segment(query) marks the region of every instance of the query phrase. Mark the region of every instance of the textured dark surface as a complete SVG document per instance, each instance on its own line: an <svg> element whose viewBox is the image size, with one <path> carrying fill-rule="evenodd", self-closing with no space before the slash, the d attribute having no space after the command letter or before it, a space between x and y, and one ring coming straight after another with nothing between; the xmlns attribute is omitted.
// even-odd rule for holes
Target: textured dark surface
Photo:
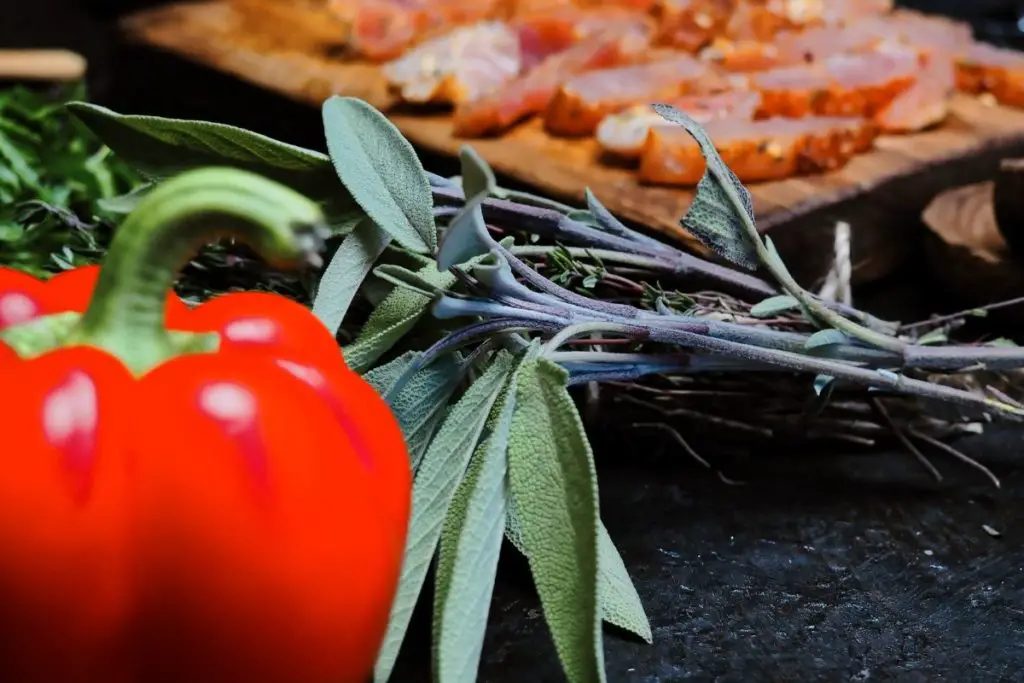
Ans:
<svg viewBox="0 0 1024 683"><path fill-rule="evenodd" d="M633 434L593 432L598 445L603 517L631 572L653 625L655 642L651 647L609 631L606 636L608 679L640 683L701 682L1024 681L1024 537L1017 522L1024 502L1024 431L998 428L959 446L991 466L1004 482L997 491L973 471L938 454L933 457L947 479L937 485L905 454L803 456L772 452L770 444L726 470L744 486L728 486L665 443L638 442ZM0 23L0 46L69 46L86 52L92 63L93 97L121 111L210 118L245 126L297 143L323 148L317 113L170 58L125 48L106 25L83 16L80 7L58 0L23 2ZM507 548L493 605L481 681L545 683L562 679L523 560ZM395 680L412 683L428 680L428 614L421 610ZM885 315L949 308L950 302L929 300L924 290L891 284L871 297L885 305ZM986 523L1003 534L994 538L982 528Z"/></svg>

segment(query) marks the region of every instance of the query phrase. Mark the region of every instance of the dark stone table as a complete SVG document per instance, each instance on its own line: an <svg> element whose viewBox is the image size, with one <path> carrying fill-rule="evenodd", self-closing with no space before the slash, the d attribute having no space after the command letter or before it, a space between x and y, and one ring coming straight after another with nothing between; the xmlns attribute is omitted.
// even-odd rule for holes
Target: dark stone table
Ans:
<svg viewBox="0 0 1024 683"><path fill-rule="evenodd" d="M614 430L598 437L602 512L648 610L656 641L650 647L609 630L606 639L609 680L642 683L698 682L995 681L1024 681L1024 533L1016 524L1024 499L1024 430L995 428L958 446L989 465L1004 482L999 491L960 463L935 456L946 481L938 485L904 452L849 456L776 453L768 443L729 475L746 483L729 487L666 444L643 444ZM0 46L67 46L83 51L90 59L93 98L123 112L214 119L247 127L299 144L323 148L318 113L173 58L121 45L112 27L65 0L37 0L21 4L0 23ZM508 551L500 571L480 680L493 683L562 681L524 561ZM864 294L892 314L948 308L947 302L930 301L921 285L906 277ZM428 680L428 613L420 610L395 680L417 682ZM425 163L438 172L455 172L451 162L426 158ZM107 8L117 8L117 0L98 0ZM1002 533L993 537L983 524Z"/></svg>

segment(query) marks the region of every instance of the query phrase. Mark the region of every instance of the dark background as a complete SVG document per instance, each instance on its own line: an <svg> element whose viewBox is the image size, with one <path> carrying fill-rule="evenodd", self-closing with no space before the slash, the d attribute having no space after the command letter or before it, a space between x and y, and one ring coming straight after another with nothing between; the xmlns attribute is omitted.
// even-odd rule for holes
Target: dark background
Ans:
<svg viewBox="0 0 1024 683"><path fill-rule="evenodd" d="M672 444L621 431L606 417L590 430L598 452L603 517L631 572L654 628L655 643L651 647L609 631L606 640L609 679L614 682L905 681L1024 681L1024 533L1017 523L1024 499L1024 477L1020 468L1024 431L999 427L957 445L990 466L1004 482L999 491L963 465L934 454L946 480L936 484L903 452L857 455L783 452L766 442L728 472L746 485L730 487L680 453ZM120 12L147 4L117 0L33 0L11 4L0 21L0 47L69 47L89 57L91 98L122 112L212 119L249 128L295 143L323 149L319 113L169 56L122 44L111 19ZM524 563L509 550L503 559L480 680L496 682L563 680ZM985 39L1022 46L1016 27L1018 2L947 1L903 3L969 17ZM943 306L899 277L866 295L891 307L922 314ZM420 609L396 681L427 681L428 614ZM425 158L428 168L447 173L440 159ZM984 523L1003 533L994 538L983 530Z"/></svg>

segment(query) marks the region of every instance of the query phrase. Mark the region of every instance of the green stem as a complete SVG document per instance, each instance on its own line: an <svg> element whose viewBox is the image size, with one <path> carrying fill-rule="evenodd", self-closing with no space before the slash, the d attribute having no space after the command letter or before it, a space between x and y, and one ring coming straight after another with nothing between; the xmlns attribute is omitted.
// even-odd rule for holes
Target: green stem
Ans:
<svg viewBox="0 0 1024 683"><path fill-rule="evenodd" d="M542 353L548 355L557 352L560 347L573 338L586 334L597 332L603 332L622 333L627 335L636 333L636 327L602 321L586 322L568 326L564 328L550 339L543 348Z"/></svg>
<svg viewBox="0 0 1024 683"><path fill-rule="evenodd" d="M664 259L637 254L633 254L606 249L595 249L583 247L564 247L540 245L525 245L523 246L513 246L509 249L514 255L529 257L547 256L558 249L562 249L571 256L578 258L584 258L591 257L606 262L632 266L643 269L659 272L672 272L676 269L673 264Z"/></svg>
<svg viewBox="0 0 1024 683"><path fill-rule="evenodd" d="M274 267L296 268L304 263L318 265L323 217L316 203L279 184L249 172L227 168L206 168L190 171L164 182L145 196L117 232L106 257L95 290L87 310L69 332L64 342L97 346L119 357L132 370L140 373L181 352L181 344L167 331L164 317L166 297L180 271L202 246L228 236L249 244Z"/></svg>
<svg viewBox="0 0 1024 683"><path fill-rule="evenodd" d="M746 210L742 201L729 179L718 177L718 173L712 164L708 168L715 173L721 187L725 192L735 211L740 217L748 237L752 242L759 260L770 271L784 291L792 296L803 306L805 310L821 321L850 336L885 350L900 353L904 352L905 344L896 338L865 327L833 311L816 298L812 296L796 282L779 258L770 251L765 239L758 232L753 220Z"/></svg>

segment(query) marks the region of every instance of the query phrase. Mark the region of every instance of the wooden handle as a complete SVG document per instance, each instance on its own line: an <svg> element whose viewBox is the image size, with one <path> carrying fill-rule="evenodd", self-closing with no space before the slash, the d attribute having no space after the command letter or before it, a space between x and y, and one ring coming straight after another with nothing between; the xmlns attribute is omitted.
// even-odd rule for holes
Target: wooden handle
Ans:
<svg viewBox="0 0 1024 683"><path fill-rule="evenodd" d="M84 57L72 51L57 49L37 50L0 50L0 79L15 80L70 81L82 78L86 71L87 63Z"/></svg>

